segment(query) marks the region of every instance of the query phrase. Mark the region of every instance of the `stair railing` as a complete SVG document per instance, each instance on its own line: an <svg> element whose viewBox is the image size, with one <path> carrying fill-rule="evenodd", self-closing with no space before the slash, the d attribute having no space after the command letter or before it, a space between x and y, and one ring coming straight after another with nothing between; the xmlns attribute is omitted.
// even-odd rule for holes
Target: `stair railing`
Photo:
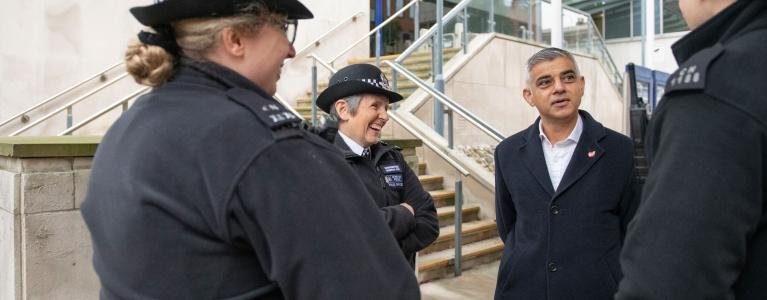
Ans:
<svg viewBox="0 0 767 300"><path fill-rule="evenodd" d="M312 62L311 75L311 124L316 127L317 123L317 107L316 103L318 95L318 72L317 65L318 63L327 70L329 71L331 76L336 73L335 69L332 65L325 61L315 54L312 53L306 56L314 61Z"/></svg>
<svg viewBox="0 0 767 300"><path fill-rule="evenodd" d="M58 136L71 135L75 131L81 128L107 113L118 106L122 106L122 113L128 110L128 102L141 95L149 91L151 87L144 87L135 91L129 95L115 102L103 109L92 115L80 122L74 125L59 133Z"/></svg>
<svg viewBox="0 0 767 300"><path fill-rule="evenodd" d="M69 87L58 93L21 112L15 115L0 123L0 127L1 127L19 118L24 122L28 121L27 114L36 109L68 93L77 88L82 86L91 81L98 78L104 78L104 74L122 65L124 63L120 62L113 65L78 83Z"/></svg>
<svg viewBox="0 0 767 300"><path fill-rule="evenodd" d="M358 17L365 13L362 11L358 11L345 19L309 43L301 49L297 51L295 57L300 57L311 48L319 47L322 43L320 42L332 33L341 28L348 23L352 22L356 22Z"/></svg>
<svg viewBox="0 0 767 300"><path fill-rule="evenodd" d="M417 10L419 4L421 0L414 0L407 4L384 21L359 39L355 42L350 45L345 49L339 53L335 56L328 60L331 66L334 65L335 61L337 60L355 47L360 43L368 39L371 35L375 34L375 38L376 66L380 66L381 46L381 29L393 21L397 17L403 14L406 10L415 5ZM416 24L420 22L417 12L413 17Z"/></svg>

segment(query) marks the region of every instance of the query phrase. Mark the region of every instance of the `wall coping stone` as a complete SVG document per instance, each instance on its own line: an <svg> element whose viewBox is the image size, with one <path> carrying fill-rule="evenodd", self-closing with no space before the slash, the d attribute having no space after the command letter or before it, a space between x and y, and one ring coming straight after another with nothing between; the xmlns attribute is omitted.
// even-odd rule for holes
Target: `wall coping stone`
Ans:
<svg viewBox="0 0 767 300"><path fill-rule="evenodd" d="M19 158L50 157L86 157L93 156L102 137L100 136L23 136L21 137L0 137L0 156Z"/></svg>
<svg viewBox="0 0 767 300"><path fill-rule="evenodd" d="M397 138L386 137L382 138L383 142L388 144L397 146L404 149L410 148L414 148L422 146L422 141L419 139L413 139Z"/></svg>

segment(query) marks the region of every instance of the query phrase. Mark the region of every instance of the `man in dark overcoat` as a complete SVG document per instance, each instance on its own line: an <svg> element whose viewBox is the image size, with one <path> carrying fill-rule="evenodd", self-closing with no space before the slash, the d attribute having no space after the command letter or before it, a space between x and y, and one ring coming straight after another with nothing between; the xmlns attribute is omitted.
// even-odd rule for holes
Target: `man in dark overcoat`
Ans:
<svg viewBox="0 0 767 300"><path fill-rule="evenodd" d="M496 215L499 234L505 245L497 280L495 299L516 299L585 300L612 299L622 275L618 260L626 227L635 210L633 163L633 146L630 138L604 127L586 112L578 109L584 92L585 78L581 76L573 56L565 50L548 48L535 53L527 62L527 87L522 91L525 100L539 111L540 116L529 128L513 135L499 144L495 152L496 172Z"/></svg>
<svg viewBox="0 0 767 300"><path fill-rule="evenodd" d="M653 116L647 134L647 150L650 168L640 207L629 229L621 259L625 274L616 299L767 299L767 142L767 33L767 2L760 0L709 0L695 1L679 0L679 6L692 32L671 46L680 68L669 79L664 96Z"/></svg>

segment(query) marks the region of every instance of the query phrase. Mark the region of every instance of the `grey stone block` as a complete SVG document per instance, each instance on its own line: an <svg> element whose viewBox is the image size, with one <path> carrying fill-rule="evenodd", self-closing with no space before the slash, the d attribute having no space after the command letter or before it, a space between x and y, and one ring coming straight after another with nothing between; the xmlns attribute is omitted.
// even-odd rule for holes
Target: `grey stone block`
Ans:
<svg viewBox="0 0 767 300"><path fill-rule="evenodd" d="M9 157L0 156L0 170L3 170L11 172L20 173L22 169L21 164L21 159Z"/></svg>
<svg viewBox="0 0 767 300"><path fill-rule="evenodd" d="M4 211L0 211L0 299L21 299L20 260L20 238L19 231L20 229L19 216Z"/></svg>
<svg viewBox="0 0 767 300"><path fill-rule="evenodd" d="M58 173L44 173L22 174L22 193L21 200L24 214L66 210L74 208L74 172L60 172Z"/></svg>
<svg viewBox="0 0 767 300"><path fill-rule="evenodd" d="M12 214L18 213L20 194L19 185L20 187L20 175L18 174L5 171L0 171L0 211L4 210Z"/></svg>
<svg viewBox="0 0 767 300"><path fill-rule="evenodd" d="M24 233L25 241L23 247L25 254L25 272L23 276L23 284L28 299L97 299L100 285L91 263L92 253L90 236L79 211L74 210L62 212L45 213L26 216L26 223Z"/></svg>
<svg viewBox="0 0 767 300"><path fill-rule="evenodd" d="M72 170L73 160L72 158L27 158L22 160L22 169L23 173L57 172L64 172Z"/></svg>
<svg viewBox="0 0 767 300"><path fill-rule="evenodd" d="M75 208L79 209L81 204L85 198L87 192L90 175L91 171L89 170L75 170L74 173L74 186Z"/></svg>
<svg viewBox="0 0 767 300"><path fill-rule="evenodd" d="M76 170L91 169L92 165L93 158L91 157L75 157L73 163L73 169Z"/></svg>

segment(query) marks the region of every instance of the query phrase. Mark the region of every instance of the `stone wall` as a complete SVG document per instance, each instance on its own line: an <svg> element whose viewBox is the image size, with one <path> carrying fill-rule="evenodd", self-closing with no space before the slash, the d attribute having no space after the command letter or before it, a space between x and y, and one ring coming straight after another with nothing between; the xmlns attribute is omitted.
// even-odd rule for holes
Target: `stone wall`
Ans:
<svg viewBox="0 0 767 300"><path fill-rule="evenodd" d="M79 211L79 207L85 195L89 176L92 157L99 139L95 138L69 137L39 138L0 138L0 299L98 299L99 283L91 263L92 251L90 237Z"/></svg>

